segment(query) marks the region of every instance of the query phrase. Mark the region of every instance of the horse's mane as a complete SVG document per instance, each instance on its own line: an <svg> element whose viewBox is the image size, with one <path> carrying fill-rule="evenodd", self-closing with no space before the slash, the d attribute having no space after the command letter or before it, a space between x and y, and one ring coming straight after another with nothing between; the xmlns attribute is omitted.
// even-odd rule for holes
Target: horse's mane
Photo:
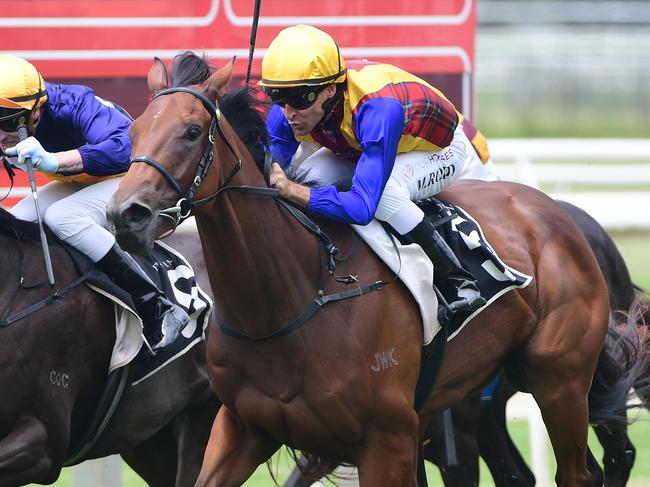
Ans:
<svg viewBox="0 0 650 487"><path fill-rule="evenodd" d="M258 90L248 85L244 85L226 93L218 100L220 109L239 137L248 149L259 168L263 166L265 152L268 145L268 135L262 112L268 104L255 96ZM200 56L190 51L186 51L174 57L171 74L171 86L176 87L197 85L208 79L215 69L207 61L204 56Z"/></svg>
<svg viewBox="0 0 650 487"><path fill-rule="evenodd" d="M22 241L36 241L40 240L40 235L37 223L35 223L18 219L6 210L0 207L0 233Z"/></svg>

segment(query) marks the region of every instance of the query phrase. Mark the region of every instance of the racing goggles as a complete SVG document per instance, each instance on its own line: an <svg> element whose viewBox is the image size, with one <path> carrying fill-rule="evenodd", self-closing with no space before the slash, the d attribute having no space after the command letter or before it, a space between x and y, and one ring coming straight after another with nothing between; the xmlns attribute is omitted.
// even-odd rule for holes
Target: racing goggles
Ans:
<svg viewBox="0 0 650 487"><path fill-rule="evenodd" d="M0 107L0 130L7 132L16 132L21 122L24 124L28 118L28 109L20 109Z"/></svg>
<svg viewBox="0 0 650 487"><path fill-rule="evenodd" d="M324 90L329 85L320 85L316 86L305 86L285 88L266 88L265 90L267 94L271 99L272 103L279 105L283 108L288 105L297 110L303 110L308 108L314 104L320 92Z"/></svg>

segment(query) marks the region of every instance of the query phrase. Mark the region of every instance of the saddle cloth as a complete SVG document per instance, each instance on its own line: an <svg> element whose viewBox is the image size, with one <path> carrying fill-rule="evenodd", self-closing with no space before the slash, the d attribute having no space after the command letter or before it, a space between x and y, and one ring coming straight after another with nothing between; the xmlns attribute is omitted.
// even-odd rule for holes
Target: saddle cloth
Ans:
<svg viewBox="0 0 650 487"><path fill-rule="evenodd" d="M524 288L530 284L533 278L506 265L496 254L485 237L479 224L463 208L431 198L417 203L425 213L456 255L464 268L476 278L482 295L488 303L472 313L459 314L447 331L448 341L452 339L475 317L502 295L515 288ZM380 222L374 220L367 226L351 225L354 229L375 253L396 273L412 294L419 306L423 322L423 331L424 345L429 344L441 328L437 318L437 299L433 286L433 265L420 246L413 244L406 244L398 240L398 236L389 235Z"/></svg>
<svg viewBox="0 0 650 487"><path fill-rule="evenodd" d="M136 313L131 295L119 287L106 275L94 267L93 263L85 256L68 247L69 252L81 273L90 272L86 282L89 287L114 302L116 334L116 340L110 361L109 372L131 363L131 385L135 385L149 377L177 358L188 352L191 348L205 338L205 333L212 307L212 300L197 284L192 267L180 253L164 243L157 241L152 252L144 257L133 256L142 268L165 294L167 298L184 308L190 317L190 321L173 343L151 355L145 343L142 320Z"/></svg>

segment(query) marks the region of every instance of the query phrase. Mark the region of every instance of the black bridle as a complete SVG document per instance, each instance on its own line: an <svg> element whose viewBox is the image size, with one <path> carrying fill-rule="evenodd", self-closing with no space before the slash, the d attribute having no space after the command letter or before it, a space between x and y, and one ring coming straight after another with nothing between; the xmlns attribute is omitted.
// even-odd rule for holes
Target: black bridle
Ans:
<svg viewBox="0 0 650 487"><path fill-rule="evenodd" d="M143 162L157 170L174 190L180 198L174 206L160 211L160 216L169 218L175 223L172 231L184 220L189 217L192 210L208 202L217 196L229 183L242 166L242 158L228 139L223 131L221 124L221 112L217 103L213 103L209 98L200 92L188 87L174 87L159 91L153 96L152 101L161 96L176 93L187 93L198 99L211 116L211 121L208 133L208 138L191 185L184 195L176 179L167 169L154 159L145 155L132 156L129 163ZM213 161L215 140L214 136L215 130L235 157L237 161L224 182L215 193L205 198L194 201L195 194L206 176Z"/></svg>
<svg viewBox="0 0 650 487"><path fill-rule="evenodd" d="M184 196L178 183L171 173L158 162L147 156L133 156L130 163L144 162L157 170L177 193L181 197L175 206L160 211L160 216L172 219L174 223L172 233L181 222L189 216L192 210L210 201L226 191L234 191L242 193L270 196L289 211L298 221L317 237L327 254L327 269L336 281L346 284L355 284L354 288L337 293L326 295L321 286L314 301L296 318L269 335L253 336L239 331L221 322L215 314L216 327L224 334L248 341L264 341L287 335L304 325L317 311L327 304L351 298L381 289L398 278L398 273L389 281L380 280L361 286L356 276L338 276L335 272L335 255L339 252L327 235L322 232L320 228L298 209L281 199L277 189L251 186L229 186L230 181L242 167L242 159L224 133L220 124L221 114L218 105L198 91L185 87L176 87L159 91L153 98L175 93L188 93L200 100L211 116L208 139L191 186ZM204 179L213 161L215 139L213 135L216 130L220 137L235 157L237 161L224 182L216 191L207 197L195 201L194 197L199 186ZM270 167L271 158L270 151L267 151L265 166Z"/></svg>

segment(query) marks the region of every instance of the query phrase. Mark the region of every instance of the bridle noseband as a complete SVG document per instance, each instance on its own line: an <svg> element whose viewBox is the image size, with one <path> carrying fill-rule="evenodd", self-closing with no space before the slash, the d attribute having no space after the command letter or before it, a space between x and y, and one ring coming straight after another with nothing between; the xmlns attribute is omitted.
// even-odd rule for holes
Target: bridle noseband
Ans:
<svg viewBox="0 0 650 487"><path fill-rule="evenodd" d="M227 138L221 126L221 112L217 103L213 103L210 99L200 92L188 87L174 87L159 91L153 96L152 101L161 96L176 93L187 93L198 99L211 116L211 121L208 133L208 140L205 146L192 183L188 190L184 195L175 177L167 169L154 159L145 155L132 156L129 163L143 162L157 170L174 190L180 198L174 206L160 211L160 216L170 218L174 224L173 232L178 225L189 216L192 210L206 203L218 195L221 189L225 187L240 169L242 165L242 158ZM215 140L214 135L216 130L220 137L235 157L237 162L224 182L216 192L209 196L200 200L194 201L194 197L200 185L204 180L213 161Z"/></svg>

